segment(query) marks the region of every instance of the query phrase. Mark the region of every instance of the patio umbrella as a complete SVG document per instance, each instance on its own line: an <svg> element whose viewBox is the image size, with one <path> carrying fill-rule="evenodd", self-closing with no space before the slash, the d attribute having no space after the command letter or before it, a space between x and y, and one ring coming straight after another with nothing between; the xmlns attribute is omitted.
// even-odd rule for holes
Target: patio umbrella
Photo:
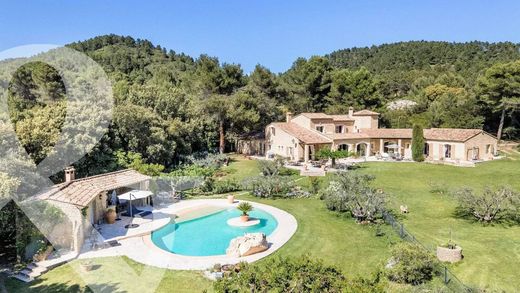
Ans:
<svg viewBox="0 0 520 293"><path fill-rule="evenodd" d="M130 217L133 217L132 201L134 200L143 199L153 195L153 193L149 191L135 190L119 195L118 198L121 200L127 200L129 203L129 209Z"/></svg>

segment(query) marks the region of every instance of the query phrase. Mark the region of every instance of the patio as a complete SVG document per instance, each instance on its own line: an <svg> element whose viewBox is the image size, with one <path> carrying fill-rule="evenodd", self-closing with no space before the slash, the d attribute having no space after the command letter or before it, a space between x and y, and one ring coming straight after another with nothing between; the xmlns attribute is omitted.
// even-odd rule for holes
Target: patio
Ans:
<svg viewBox="0 0 520 293"><path fill-rule="evenodd" d="M249 203L271 214L278 223L278 228L266 238L270 245L269 249L263 252L243 257L233 257L225 255L219 255L203 257L184 256L165 251L156 246L151 240L151 233L156 230L170 223L172 217L179 217L178 220L189 220L194 213L197 217L216 209L226 209L237 205L238 201L232 204L223 199L202 199L183 201L166 206L168 207L152 210L150 206L148 208L153 214L144 218L125 218L112 225L102 225L98 235L105 244L101 249L96 249L86 244L78 257L80 259L117 256L126 256L138 262L155 267L179 270L203 270L217 263L238 263L242 261L253 262L273 253L288 241L296 231L297 227L296 219L290 214L277 208L267 205L254 202ZM123 228L130 223L137 223L139 227L131 229ZM147 207L138 207L142 210Z"/></svg>
<svg viewBox="0 0 520 293"><path fill-rule="evenodd" d="M133 217L121 216L120 219L113 224L101 224L97 229L101 238L102 242L116 241L124 239L143 235L166 225L170 222L173 215L160 212L153 212L153 208L150 206L140 206L138 209L152 212L152 213L144 217ZM130 225L137 226L133 228L126 228Z"/></svg>

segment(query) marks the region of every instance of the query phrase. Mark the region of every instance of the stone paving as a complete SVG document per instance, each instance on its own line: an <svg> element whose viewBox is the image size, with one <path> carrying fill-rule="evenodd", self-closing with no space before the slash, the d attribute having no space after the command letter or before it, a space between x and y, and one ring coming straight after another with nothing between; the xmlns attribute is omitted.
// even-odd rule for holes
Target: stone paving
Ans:
<svg viewBox="0 0 520 293"><path fill-rule="evenodd" d="M178 202L164 208L153 210L153 221L148 225L143 225L143 227L136 236L132 237L117 238L120 245L98 250L85 250L80 254L78 258L83 259L99 257L122 256L126 256L136 261L146 265L169 269L180 270L202 270L210 268L216 263L223 264L234 264L244 261L249 262L253 262L269 255L285 244L293 236L297 229L297 220L290 214L277 208L267 205L254 202L250 202L253 206L263 210L271 214L277 221L278 225L271 235L267 236L267 240L270 245L269 249L263 252L244 257L232 257L224 255L210 256L185 256L172 253L163 250L154 245L151 239L151 232L160 228L167 224L165 215L181 215L189 211L189 213L197 213L197 208L200 207L201 215L209 210L208 207L219 208L229 208L237 205L240 201L236 201L232 204L228 203L226 199L202 199L198 200L190 200ZM158 217L157 224L153 224L156 213ZM114 227L114 231L119 230Z"/></svg>

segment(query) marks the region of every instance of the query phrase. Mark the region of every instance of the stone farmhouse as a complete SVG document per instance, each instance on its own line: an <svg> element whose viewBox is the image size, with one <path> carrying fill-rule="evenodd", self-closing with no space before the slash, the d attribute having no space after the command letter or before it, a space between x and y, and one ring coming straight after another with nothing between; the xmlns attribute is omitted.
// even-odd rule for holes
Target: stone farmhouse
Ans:
<svg viewBox="0 0 520 293"><path fill-rule="evenodd" d="M331 148L335 150L346 150L354 153L360 157L366 157L411 159L412 129L392 129L379 127L379 113L368 110L355 111L351 106L347 115L330 115L322 113L302 113L296 116L291 113L287 113L285 122L275 122L268 125L265 129L265 154L269 156L279 155L285 157L291 161L301 161L305 162L315 159L316 152L322 148ZM497 138L481 129L424 128L425 147L424 145L426 161L460 164L491 160L495 157L497 150Z"/></svg>

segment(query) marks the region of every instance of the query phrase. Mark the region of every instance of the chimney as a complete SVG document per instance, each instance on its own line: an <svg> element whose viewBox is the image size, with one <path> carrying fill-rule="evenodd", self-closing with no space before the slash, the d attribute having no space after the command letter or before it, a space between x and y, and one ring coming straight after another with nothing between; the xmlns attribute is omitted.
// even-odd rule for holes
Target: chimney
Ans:
<svg viewBox="0 0 520 293"><path fill-rule="evenodd" d="M293 116L293 113L291 112L287 112L286 115L286 122L288 123L292 120Z"/></svg>
<svg viewBox="0 0 520 293"><path fill-rule="evenodd" d="M68 166L70 167L65 168L64 173L65 171L65 182L70 182L75 180L75 168L72 166Z"/></svg>
<svg viewBox="0 0 520 293"><path fill-rule="evenodd" d="M354 112L354 108L353 107L349 107L348 116L351 117L352 117Z"/></svg>

